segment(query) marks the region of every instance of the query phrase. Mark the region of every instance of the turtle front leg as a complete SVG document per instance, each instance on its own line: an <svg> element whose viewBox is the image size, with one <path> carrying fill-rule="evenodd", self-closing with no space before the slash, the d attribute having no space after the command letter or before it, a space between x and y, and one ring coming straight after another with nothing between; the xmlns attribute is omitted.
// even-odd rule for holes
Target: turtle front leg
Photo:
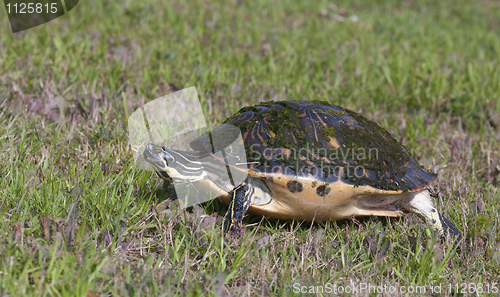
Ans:
<svg viewBox="0 0 500 297"><path fill-rule="evenodd" d="M223 229L225 233L232 232L238 232L242 226L242 220L244 216L252 202L251 187L248 183L244 183L234 190L233 189L231 200L228 211L226 214L225 219L223 225Z"/></svg>
<svg viewBox="0 0 500 297"><path fill-rule="evenodd" d="M446 238L450 237L454 240L461 240L462 236L460 230L456 227L445 217L436 209L432 202L429 192L426 190L420 192L414 193L413 197L409 200L406 206L407 210L408 210L420 216L430 225L442 236Z"/></svg>

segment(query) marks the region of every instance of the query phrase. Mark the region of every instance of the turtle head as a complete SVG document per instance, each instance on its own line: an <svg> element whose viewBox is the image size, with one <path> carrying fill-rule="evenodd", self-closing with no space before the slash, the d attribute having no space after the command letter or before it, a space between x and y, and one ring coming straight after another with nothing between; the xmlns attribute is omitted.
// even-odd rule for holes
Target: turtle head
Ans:
<svg viewBox="0 0 500 297"><path fill-rule="evenodd" d="M162 179L169 180L173 179L174 181L181 182L188 182L197 181L203 179L203 169L197 155L193 153L168 149L161 146L149 143L146 147L143 153L143 156L146 161L151 164L155 171Z"/></svg>

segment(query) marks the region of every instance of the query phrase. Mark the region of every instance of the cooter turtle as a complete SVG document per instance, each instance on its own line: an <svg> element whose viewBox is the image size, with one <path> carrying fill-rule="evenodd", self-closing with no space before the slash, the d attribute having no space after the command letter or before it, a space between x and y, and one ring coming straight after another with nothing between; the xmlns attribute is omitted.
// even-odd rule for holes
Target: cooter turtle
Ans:
<svg viewBox="0 0 500 297"><path fill-rule="evenodd" d="M229 206L223 226L225 232L240 230L242 221L246 211L276 219L296 219L302 221L318 221L337 220L357 216L383 216L396 217L412 212L420 216L440 234L461 237L459 230L435 208L427 187L436 180L436 176L419 165L404 146L400 144L385 130L373 122L350 110L321 101L283 101L279 102L264 102L254 106L244 108L223 122L240 128L248 162L243 169L248 174L245 182L229 190L208 177L206 164L201 164L198 153L170 149L151 143L147 145L143 155L161 178L193 182L196 186L219 194L219 199ZM193 141L192 147L206 146L208 136L204 135ZM214 153L208 148L207 154ZM217 159L223 164L225 159ZM222 127L219 132L226 133Z"/></svg>

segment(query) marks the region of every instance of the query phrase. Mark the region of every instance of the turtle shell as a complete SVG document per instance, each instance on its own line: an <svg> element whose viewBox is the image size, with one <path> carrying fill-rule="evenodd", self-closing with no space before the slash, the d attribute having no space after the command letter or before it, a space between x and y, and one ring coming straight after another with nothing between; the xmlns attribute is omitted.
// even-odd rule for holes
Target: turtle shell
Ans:
<svg viewBox="0 0 500 297"><path fill-rule="evenodd" d="M321 101L283 101L279 102L265 102L255 106L245 107L224 122L237 127L241 131L247 156L248 166L248 175L271 180L275 177L284 177L292 182L296 180L309 181L314 189L316 184L324 184L340 183L354 187L362 186L390 192L420 191L437 179L435 175L427 171L419 165L404 146L399 143L385 130L373 122L350 110Z"/></svg>

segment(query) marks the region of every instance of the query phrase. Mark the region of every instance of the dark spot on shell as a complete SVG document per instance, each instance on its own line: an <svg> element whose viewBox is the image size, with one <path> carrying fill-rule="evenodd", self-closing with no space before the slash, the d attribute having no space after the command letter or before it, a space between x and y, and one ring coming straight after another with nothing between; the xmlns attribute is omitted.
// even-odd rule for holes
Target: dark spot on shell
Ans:
<svg viewBox="0 0 500 297"><path fill-rule="evenodd" d="M303 191L303 187L302 183L301 183L297 181L288 181L286 185L288 190L292 193L296 193L301 192Z"/></svg>
<svg viewBox="0 0 500 297"><path fill-rule="evenodd" d="M435 213L436 211L436 209L432 209L431 212Z"/></svg>
<svg viewBox="0 0 500 297"><path fill-rule="evenodd" d="M325 196L329 194L331 190L330 188L324 185L320 186L319 186L316 191L318 196Z"/></svg>
<svg viewBox="0 0 500 297"><path fill-rule="evenodd" d="M432 221L433 224L436 224L436 220L434 218Z"/></svg>

